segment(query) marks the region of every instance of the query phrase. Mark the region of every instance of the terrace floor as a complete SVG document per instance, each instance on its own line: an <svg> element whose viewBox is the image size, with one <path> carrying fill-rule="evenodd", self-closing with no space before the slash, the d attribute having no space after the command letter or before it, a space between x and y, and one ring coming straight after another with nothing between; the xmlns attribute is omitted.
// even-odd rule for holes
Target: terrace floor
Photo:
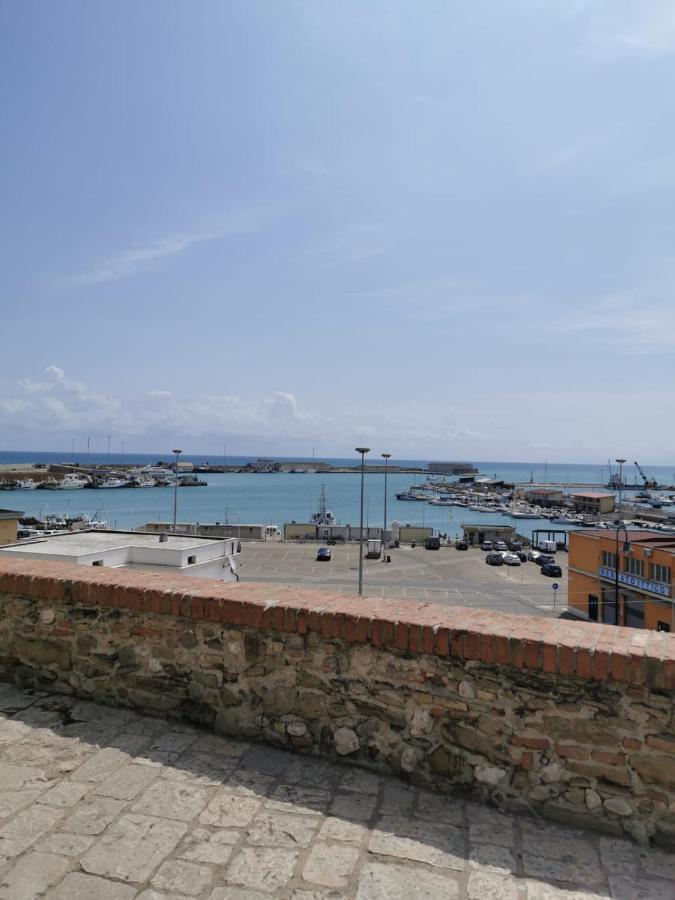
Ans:
<svg viewBox="0 0 675 900"><path fill-rule="evenodd" d="M26 693L0 683L0 898L10 900L45 897L55 900L171 900L196 897L205 900L331 900L338 897L365 900L594 900L600 898L674 900L675 855L524 817L507 815L456 797L435 795L362 770L219 737L188 725L54 695Z"/></svg>

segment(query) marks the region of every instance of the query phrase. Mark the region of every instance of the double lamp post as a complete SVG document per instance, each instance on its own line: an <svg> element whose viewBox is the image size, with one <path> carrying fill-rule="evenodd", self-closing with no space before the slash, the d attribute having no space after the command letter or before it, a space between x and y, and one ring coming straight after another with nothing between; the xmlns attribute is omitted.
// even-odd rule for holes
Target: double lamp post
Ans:
<svg viewBox="0 0 675 900"><path fill-rule="evenodd" d="M363 593L363 551L364 509L364 486L365 464L365 455L370 452L370 448L362 447L354 448L361 456L360 506L359 549L358 593L361 597ZM388 461L391 457L391 453L382 453L381 455L385 462L384 485L384 517L382 533L383 552L386 549L387 521L387 487Z"/></svg>

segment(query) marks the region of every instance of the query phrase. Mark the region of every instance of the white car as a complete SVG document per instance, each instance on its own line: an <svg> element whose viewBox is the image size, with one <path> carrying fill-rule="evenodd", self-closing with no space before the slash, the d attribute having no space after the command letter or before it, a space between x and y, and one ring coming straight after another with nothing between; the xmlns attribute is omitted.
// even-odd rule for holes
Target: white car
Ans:
<svg viewBox="0 0 675 900"><path fill-rule="evenodd" d="M506 551L501 553L503 560L505 565L510 566L520 566L521 562L520 558L514 553Z"/></svg>

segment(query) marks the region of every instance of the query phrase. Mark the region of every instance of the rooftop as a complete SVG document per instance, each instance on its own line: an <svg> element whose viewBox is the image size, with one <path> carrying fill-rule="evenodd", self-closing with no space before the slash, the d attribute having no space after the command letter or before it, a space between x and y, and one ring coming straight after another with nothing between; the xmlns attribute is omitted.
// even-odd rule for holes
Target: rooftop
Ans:
<svg viewBox="0 0 675 900"><path fill-rule="evenodd" d="M67 697L22 691L0 683L0 897L9 898L45 897L49 900L184 900L187 896L205 900L440 900L597 900L601 898L671 900L675 858L665 852L512 814L463 800L459 795L437 795L361 769L215 736L183 723L105 707Z"/></svg>
<svg viewBox="0 0 675 900"><path fill-rule="evenodd" d="M167 535L166 540L160 543L158 534L118 531L83 530L50 537L3 548L3 553L18 555L51 553L75 557L85 553L134 547L168 550L189 550L221 542L220 539L197 536Z"/></svg>
<svg viewBox="0 0 675 900"><path fill-rule="evenodd" d="M616 496L610 492L584 491L586 492L574 492L571 497L577 497L591 499L613 498Z"/></svg>

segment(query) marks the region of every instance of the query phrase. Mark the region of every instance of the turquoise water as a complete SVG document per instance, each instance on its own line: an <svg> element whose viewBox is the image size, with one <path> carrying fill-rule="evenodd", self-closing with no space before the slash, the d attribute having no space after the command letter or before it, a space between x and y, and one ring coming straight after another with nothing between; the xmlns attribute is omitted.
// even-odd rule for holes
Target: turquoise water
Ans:
<svg viewBox="0 0 675 900"><path fill-rule="evenodd" d="M178 490L178 521L272 523L282 526L285 521L305 521L318 507L321 485L325 484L329 505L340 523L358 525L360 478L358 474L231 474L207 474L208 487L182 488ZM107 519L115 528L132 528L150 521L173 521L173 488L162 488L64 491L14 491L0 494L0 504L32 514L64 513L69 516L85 513ZM423 503L397 501L394 494L425 478L416 475L391 473L388 477L388 520L396 519L403 524L424 524L452 535L458 534L462 523L480 524L485 523L514 524L520 533L529 534L533 528L546 527L547 520L512 520L508 517L479 513L456 507L438 507ZM602 466L492 462L476 464L483 474L514 481L542 480L565 482L599 482ZM383 521L384 479L381 475L366 475L364 518L370 526L380 526ZM68 461L68 454L48 454L1 452L0 462L44 461ZM673 484L674 467L645 467L646 474L665 484ZM158 455L127 456L111 455L111 462L156 462ZM199 457L186 454L185 458L197 463L203 461L220 462L216 457ZM228 463L245 462L250 458L228 457ZM91 461L105 461L105 456L92 454ZM330 462L354 463L354 458ZM606 464L603 478L607 478Z"/></svg>

